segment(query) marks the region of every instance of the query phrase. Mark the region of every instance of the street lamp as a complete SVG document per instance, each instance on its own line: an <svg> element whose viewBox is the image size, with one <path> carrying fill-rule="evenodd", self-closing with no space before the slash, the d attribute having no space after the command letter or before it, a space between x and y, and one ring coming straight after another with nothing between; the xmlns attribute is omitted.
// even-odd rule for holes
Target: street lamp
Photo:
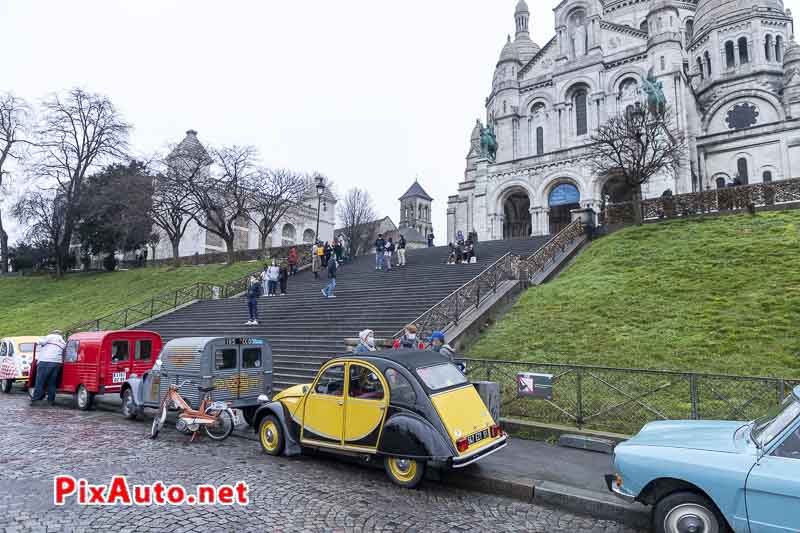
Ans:
<svg viewBox="0 0 800 533"><path fill-rule="evenodd" d="M315 177L315 183L316 191L318 198L318 204L316 225L316 229L315 238L318 243L320 241L319 236L320 214L321 204L324 193L326 188L323 176L319 175Z"/></svg>

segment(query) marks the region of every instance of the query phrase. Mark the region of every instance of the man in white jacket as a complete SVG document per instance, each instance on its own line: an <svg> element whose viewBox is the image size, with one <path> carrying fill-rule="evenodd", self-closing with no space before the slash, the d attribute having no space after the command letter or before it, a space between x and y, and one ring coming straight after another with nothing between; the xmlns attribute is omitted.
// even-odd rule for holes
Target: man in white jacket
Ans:
<svg viewBox="0 0 800 533"><path fill-rule="evenodd" d="M47 398L50 405L54 405L57 385L63 362L63 354L66 344L61 331L55 330L48 335L39 339L36 349L36 373L35 390L31 399L31 403L37 402L43 399L45 395L45 385L47 388Z"/></svg>

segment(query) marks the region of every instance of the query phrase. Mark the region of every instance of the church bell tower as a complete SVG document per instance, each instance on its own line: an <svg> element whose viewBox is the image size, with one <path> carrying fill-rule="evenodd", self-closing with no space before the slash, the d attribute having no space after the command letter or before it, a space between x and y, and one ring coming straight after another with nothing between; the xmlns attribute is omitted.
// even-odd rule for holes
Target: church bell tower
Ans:
<svg viewBox="0 0 800 533"><path fill-rule="evenodd" d="M414 183L406 193L400 197L401 208L400 221L397 227L401 232L405 230L415 230L422 236L423 240L430 234L433 233L431 213L431 207L433 200L420 185L416 179Z"/></svg>

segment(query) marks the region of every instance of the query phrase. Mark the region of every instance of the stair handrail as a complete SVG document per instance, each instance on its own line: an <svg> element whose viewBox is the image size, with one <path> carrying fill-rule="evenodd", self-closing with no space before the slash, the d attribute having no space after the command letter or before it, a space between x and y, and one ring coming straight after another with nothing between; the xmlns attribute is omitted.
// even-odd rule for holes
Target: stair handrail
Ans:
<svg viewBox="0 0 800 533"><path fill-rule="evenodd" d="M576 219L526 259L509 251L490 266L437 303L410 323L417 325L418 335L425 337L437 330L444 330L451 324L457 325L460 318L468 311L479 308L488 291L482 291L481 281L490 280L492 294L496 293L500 281L518 280L528 283L537 274L545 270L548 264L557 260L578 237L585 236L583 224L580 219ZM393 340L404 336L404 328L393 335Z"/></svg>
<svg viewBox="0 0 800 533"><path fill-rule="evenodd" d="M233 297L246 291L250 276L261 274L261 270L257 270L242 277L222 283L197 282L191 285L157 294L144 301L97 318L72 325L63 329L67 336L78 332L115 330L126 329L131 326L144 321L150 320L157 316L174 310L182 306L199 300L224 299ZM298 263L298 267L308 265L307 257L303 255Z"/></svg>
<svg viewBox="0 0 800 533"><path fill-rule="evenodd" d="M486 291L482 291L481 281L491 282L488 288L495 294L500 281L498 274L506 275L504 281L515 278L516 267L515 263L519 258L511 252L508 252L473 278L445 297L410 323L417 325L419 335L423 337L428 336L437 330L442 330L451 323L457 324L461 316L467 311L479 307L481 302L485 299ZM392 336L393 340L404 336L405 327ZM471 296L475 303L470 302ZM501 273L501 267L505 269Z"/></svg>

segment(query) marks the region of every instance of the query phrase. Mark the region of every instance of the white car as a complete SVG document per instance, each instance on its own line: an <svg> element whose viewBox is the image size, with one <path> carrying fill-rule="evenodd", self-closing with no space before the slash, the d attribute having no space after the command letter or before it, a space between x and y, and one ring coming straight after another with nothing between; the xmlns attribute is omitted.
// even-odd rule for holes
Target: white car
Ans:
<svg viewBox="0 0 800 533"><path fill-rule="evenodd" d="M22 382L27 380L29 374L34 352L35 345L39 338L31 336L20 336L18 337L9 337L0 339L0 390L5 393L10 392L13 384L16 380Z"/></svg>

